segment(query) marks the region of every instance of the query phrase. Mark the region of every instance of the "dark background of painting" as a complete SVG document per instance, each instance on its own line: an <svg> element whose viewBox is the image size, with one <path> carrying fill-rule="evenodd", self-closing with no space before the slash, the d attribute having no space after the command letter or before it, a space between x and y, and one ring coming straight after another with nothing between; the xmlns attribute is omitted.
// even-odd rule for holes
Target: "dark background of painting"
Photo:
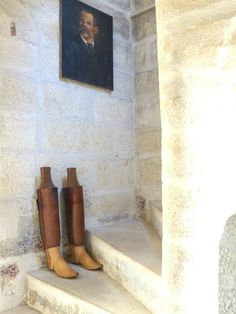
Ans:
<svg viewBox="0 0 236 314"><path fill-rule="evenodd" d="M96 43L103 46L107 53L111 56L112 64L110 71L113 78L113 18L110 16L82 2L77 0L61 0L61 20L62 42L62 49L66 44L74 39L79 34L78 29L78 18L80 11L84 9L92 12L97 22L99 30L98 34L96 36Z"/></svg>

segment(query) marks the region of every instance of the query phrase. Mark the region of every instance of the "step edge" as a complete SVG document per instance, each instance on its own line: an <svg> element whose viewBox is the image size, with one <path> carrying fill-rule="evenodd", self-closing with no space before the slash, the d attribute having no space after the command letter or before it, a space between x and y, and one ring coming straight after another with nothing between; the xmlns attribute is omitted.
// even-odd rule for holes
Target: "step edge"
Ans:
<svg viewBox="0 0 236 314"><path fill-rule="evenodd" d="M146 273L147 272L151 274L149 275L156 276L158 280L161 280L161 274L159 274L153 271L130 256L129 256L123 251L114 245L107 242L98 235L93 233L92 231L88 230L86 230L86 232L88 235L98 239L114 250L119 252L122 255L128 260L130 261L139 267L144 269Z"/></svg>
<svg viewBox="0 0 236 314"><path fill-rule="evenodd" d="M106 246L113 251L114 256L117 256L117 252L123 260L127 261L130 265L134 266L137 272L141 272L144 270L146 274L145 278L148 277L146 280L141 279L141 282L148 283L152 282L154 284L150 285L155 288L156 293L159 300L159 304L155 305L160 309L162 308L163 294L163 289L162 280L161 276L136 261L122 252L114 246L102 239L98 235L94 235L91 231L91 242L97 241L100 242L105 249L101 249L106 251ZM117 282L125 289L148 310L152 313L157 313L155 308L151 307L149 303L145 302L145 298L140 293L136 293L135 286L133 285L129 286L125 281L120 278L122 277L117 277L118 271L113 272L109 272L109 269L103 269L104 272ZM153 297L154 300L158 298Z"/></svg>
<svg viewBox="0 0 236 314"><path fill-rule="evenodd" d="M33 281L32 280L44 285L52 288L55 290L59 290L59 291L64 293L68 296L74 299L76 299L83 304L85 304L86 306L90 306L95 309L94 310L98 309L102 312L100 313L109 314L115 314L113 313L100 307L100 306L93 303L85 300L79 296L74 294L75 293L70 293L67 291L65 289L56 287L53 283L49 283L42 279L37 278L32 275L32 273L28 273L30 274L26 274L26 280L27 286L26 290L28 290L30 285L29 286L29 281ZM24 302L26 302L27 305L33 308L34 308L32 305L27 302L27 299L25 300L26 296L24 296Z"/></svg>

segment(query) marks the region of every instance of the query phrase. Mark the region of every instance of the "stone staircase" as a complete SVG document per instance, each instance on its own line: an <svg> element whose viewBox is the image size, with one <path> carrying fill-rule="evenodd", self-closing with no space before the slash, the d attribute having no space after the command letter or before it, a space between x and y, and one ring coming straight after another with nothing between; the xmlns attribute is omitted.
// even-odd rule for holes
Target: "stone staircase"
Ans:
<svg viewBox="0 0 236 314"><path fill-rule="evenodd" d="M23 309L21 308L5 312L6 313L36 313L65 314L72 314L76 313L87 314L111 313L116 314L126 313L135 314L140 314L153 313L158 314L162 312L162 301L161 272L161 240L156 231L150 224L141 220L133 220L107 226L91 229L87 232L86 238L88 250L97 260L103 264L103 270L99 271L88 271L76 265L72 265L80 274L77 279L62 279L58 277L52 272L44 269L28 274L26 279L25 292L25 302L28 306L26 311L19 312Z"/></svg>

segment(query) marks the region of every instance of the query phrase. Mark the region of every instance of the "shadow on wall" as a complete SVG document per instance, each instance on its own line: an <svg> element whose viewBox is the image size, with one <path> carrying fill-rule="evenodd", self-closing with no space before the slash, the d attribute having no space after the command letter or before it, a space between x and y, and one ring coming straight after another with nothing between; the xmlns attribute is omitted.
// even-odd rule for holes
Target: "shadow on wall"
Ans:
<svg viewBox="0 0 236 314"><path fill-rule="evenodd" d="M219 259L219 314L236 314L236 214L228 219L225 226L223 234L221 239L219 253L220 254Z"/></svg>

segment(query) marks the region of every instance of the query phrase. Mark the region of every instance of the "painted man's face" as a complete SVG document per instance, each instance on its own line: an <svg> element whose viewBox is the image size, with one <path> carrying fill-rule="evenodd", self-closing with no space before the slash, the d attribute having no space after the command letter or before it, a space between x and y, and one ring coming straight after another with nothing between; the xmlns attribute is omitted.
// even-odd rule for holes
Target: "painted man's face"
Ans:
<svg viewBox="0 0 236 314"><path fill-rule="evenodd" d="M94 25L94 18L92 14L87 12L82 12L80 13L79 22L79 30L80 34L84 37L86 41L91 42L93 42L96 34L98 33L98 27Z"/></svg>

